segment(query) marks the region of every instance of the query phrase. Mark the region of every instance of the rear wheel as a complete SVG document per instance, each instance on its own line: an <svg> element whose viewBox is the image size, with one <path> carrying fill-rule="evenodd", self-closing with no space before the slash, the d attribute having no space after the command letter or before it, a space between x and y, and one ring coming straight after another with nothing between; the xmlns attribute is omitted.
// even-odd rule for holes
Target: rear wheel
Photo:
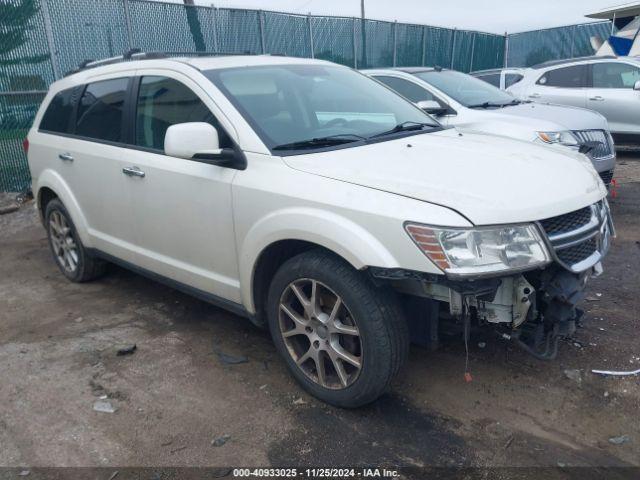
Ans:
<svg viewBox="0 0 640 480"><path fill-rule="evenodd" d="M78 235L74 225L66 209L60 200L54 199L47 204L45 212L45 224L47 229L49 244L55 261L62 273L70 280L74 282L82 282L91 280L103 274L106 268L105 262L89 254L84 247Z"/></svg>
<svg viewBox="0 0 640 480"><path fill-rule="evenodd" d="M311 251L299 255L284 263L275 275L270 288L268 302L270 330L275 343L293 375L307 391L326 402L343 407L357 407L373 401L384 392L406 358L409 344L407 325L392 293L376 288L368 278L339 258L323 251Z"/></svg>

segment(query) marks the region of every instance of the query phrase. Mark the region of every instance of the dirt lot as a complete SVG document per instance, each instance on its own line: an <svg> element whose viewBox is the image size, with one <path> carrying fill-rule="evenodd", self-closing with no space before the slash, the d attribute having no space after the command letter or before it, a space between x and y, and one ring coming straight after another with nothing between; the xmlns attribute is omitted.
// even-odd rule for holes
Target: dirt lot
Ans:
<svg viewBox="0 0 640 480"><path fill-rule="evenodd" d="M457 341L448 343L435 354L413 347L409 363L389 394L371 406L352 412L326 406L300 391L278 358L267 334L233 315L114 266L101 281L80 285L68 283L55 267L32 204L0 218L0 466L283 466L287 465L538 466L578 465L599 466L640 465L640 377L607 378L590 373L591 369L640 369L640 344L638 335L640 304L640 156L619 158L618 197L611 202L619 235L605 264L605 274L591 283L584 328L579 329L574 341L562 344L558 360L546 364L508 347L494 336L472 338L470 355L471 383L464 382L464 346ZM93 403L105 394L117 409L115 413L94 412ZM216 352L248 356L248 363L224 365ZM118 346L135 343L139 349L132 355L116 356ZM228 434L225 445L213 446L212 441ZM629 436L622 444L612 444L610 437Z"/></svg>

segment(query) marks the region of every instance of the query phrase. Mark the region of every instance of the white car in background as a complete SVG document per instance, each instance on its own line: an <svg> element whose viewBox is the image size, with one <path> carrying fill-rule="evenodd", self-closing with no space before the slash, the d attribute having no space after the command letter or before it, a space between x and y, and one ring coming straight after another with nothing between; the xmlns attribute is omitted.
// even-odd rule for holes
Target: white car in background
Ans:
<svg viewBox="0 0 640 480"><path fill-rule="evenodd" d="M520 81L524 78L524 68L503 68L501 69L493 69L471 72L470 75L480 79L502 90L506 90Z"/></svg>
<svg viewBox="0 0 640 480"><path fill-rule="evenodd" d="M520 100L472 76L456 71L438 68L413 67L407 68L364 70L364 73L381 82L433 115L444 125L454 126L462 132L479 132L509 137L564 149L581 150L588 154L596 170L606 185L610 183L613 176L616 159L614 146L606 120L602 115L588 110L555 105L545 105Z"/></svg>
<svg viewBox="0 0 640 480"><path fill-rule="evenodd" d="M591 109L606 117L611 132L617 144L640 146L640 60L635 57L590 57L546 62L525 70L523 79L506 90L517 98L544 103L560 104Z"/></svg>

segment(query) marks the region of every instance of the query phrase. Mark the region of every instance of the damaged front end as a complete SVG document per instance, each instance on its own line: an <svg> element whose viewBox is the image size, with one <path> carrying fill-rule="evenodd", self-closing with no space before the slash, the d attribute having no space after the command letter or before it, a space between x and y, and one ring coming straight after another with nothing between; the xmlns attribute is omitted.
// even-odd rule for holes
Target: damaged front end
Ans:
<svg viewBox="0 0 640 480"><path fill-rule="evenodd" d="M602 201L577 211L536 222L554 261L545 267L496 278L463 279L398 270L372 269L373 278L390 283L399 293L407 295L407 317L416 343L435 348L439 331L451 324L457 325L467 336L471 326L492 326L503 339L510 341L538 359L551 360L557 356L559 340L574 333L582 312L577 306L584 297L589 278L602 274L601 261L608 251L614 230L607 202ZM425 299L421 304L416 298Z"/></svg>

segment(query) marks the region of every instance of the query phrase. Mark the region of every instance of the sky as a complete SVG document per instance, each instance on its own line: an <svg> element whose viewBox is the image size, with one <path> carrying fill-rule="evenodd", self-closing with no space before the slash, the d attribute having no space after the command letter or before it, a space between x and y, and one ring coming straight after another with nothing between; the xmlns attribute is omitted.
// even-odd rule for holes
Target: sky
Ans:
<svg viewBox="0 0 640 480"><path fill-rule="evenodd" d="M630 0L559 0L365 0L365 12L366 18L404 22L482 31L502 34L588 22L584 15L613 5L626 3ZM360 16L360 0L195 0L196 4L269 10L342 16Z"/></svg>

